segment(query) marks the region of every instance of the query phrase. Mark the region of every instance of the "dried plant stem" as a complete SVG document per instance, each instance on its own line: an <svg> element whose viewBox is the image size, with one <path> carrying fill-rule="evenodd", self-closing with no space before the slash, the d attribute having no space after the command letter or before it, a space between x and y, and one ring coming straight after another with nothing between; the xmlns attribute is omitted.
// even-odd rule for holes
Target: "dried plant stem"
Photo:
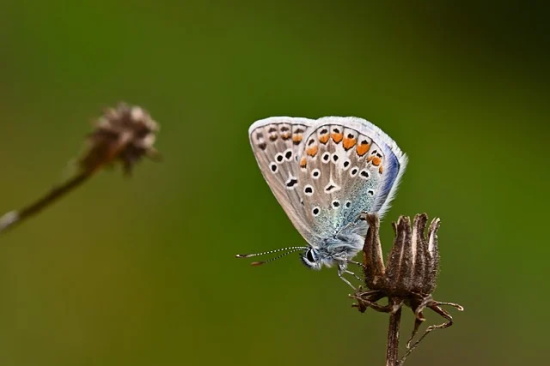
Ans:
<svg viewBox="0 0 550 366"><path fill-rule="evenodd" d="M83 183L92 176L95 170L90 171L84 171L75 176L64 183L54 188L44 196L28 206L18 211L12 211L7 213L0 218L0 233L4 232L27 219L28 218L38 213L43 209L47 207Z"/></svg>
<svg viewBox="0 0 550 366"><path fill-rule="evenodd" d="M386 366L399 366L399 330L402 310L399 308L394 312L390 313L387 341L386 358Z"/></svg>

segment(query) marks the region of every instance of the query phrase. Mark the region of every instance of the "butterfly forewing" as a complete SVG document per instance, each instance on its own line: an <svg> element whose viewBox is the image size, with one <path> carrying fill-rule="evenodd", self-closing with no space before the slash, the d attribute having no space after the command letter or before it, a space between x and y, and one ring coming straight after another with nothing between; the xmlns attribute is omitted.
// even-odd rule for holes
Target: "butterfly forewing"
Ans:
<svg viewBox="0 0 550 366"><path fill-rule="evenodd" d="M314 121L303 118L279 117L273 117L257 121L250 127L249 132L250 141L257 161L261 171L276 198L296 228L307 241L311 242L315 240L306 217L302 199L300 194L302 183L299 178L299 155L303 145L303 141Z"/></svg>

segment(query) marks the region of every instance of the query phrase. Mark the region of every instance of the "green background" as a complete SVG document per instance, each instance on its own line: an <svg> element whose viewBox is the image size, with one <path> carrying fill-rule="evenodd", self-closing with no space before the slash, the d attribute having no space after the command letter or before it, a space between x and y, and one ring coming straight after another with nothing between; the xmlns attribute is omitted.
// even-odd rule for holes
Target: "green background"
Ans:
<svg viewBox="0 0 550 366"><path fill-rule="evenodd" d="M53 1L4 1L0 6L0 212L22 207L68 175L92 121L104 107L123 101L144 106L162 126L157 146L163 155L162 163L142 162L129 180L118 171L105 171L49 209L0 238L0 365L383 365L387 316L371 312L362 315L350 308L349 289L337 277L334 269L315 272L305 269L296 256L259 268L250 267L247 260L234 260L234 254L304 244L261 177L248 142L247 129L254 120L274 115L304 116L355 115L373 121L397 141L411 161L382 231L386 250L392 241L390 223L399 216L423 212L442 218L440 245L442 260L437 299L462 303L465 313L452 312L457 325L429 336L409 360L409 365L495 365L544 364L547 360L548 322L545 312L549 298L548 191L549 185L548 140L550 136L548 100L549 29L547 11L528 2L484 2L276 1ZM408 333L413 319L406 311L403 332ZM431 323L441 320L430 314Z"/></svg>

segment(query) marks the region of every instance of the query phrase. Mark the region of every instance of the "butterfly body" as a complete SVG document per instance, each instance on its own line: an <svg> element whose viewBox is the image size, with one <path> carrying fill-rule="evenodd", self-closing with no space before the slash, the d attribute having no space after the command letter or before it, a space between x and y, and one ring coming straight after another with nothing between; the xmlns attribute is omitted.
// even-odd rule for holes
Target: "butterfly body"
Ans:
<svg viewBox="0 0 550 366"><path fill-rule="evenodd" d="M381 217L389 206L407 162L406 156L392 139L373 124L363 119L354 117L324 117L316 120L290 117L272 117L254 122L248 131L253 151L261 171L273 193L296 228L309 244L302 254L302 260L308 267L316 269L337 264L340 273L346 272L346 265L362 248L368 226L365 221L359 219L363 212L376 213Z"/></svg>

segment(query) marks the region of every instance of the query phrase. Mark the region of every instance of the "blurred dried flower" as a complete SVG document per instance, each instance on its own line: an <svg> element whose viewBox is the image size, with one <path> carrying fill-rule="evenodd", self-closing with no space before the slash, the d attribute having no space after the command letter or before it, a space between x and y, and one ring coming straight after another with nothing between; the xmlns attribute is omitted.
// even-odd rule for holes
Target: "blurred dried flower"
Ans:
<svg viewBox="0 0 550 366"><path fill-rule="evenodd" d="M11 211L0 217L0 233L1 233L37 213L87 180L102 167L113 164L120 161L126 174L130 173L135 163L145 156L153 158L159 156L157 151L153 146L159 126L143 108L120 103L116 108L107 108L104 113L95 123L95 129L88 137L88 144L85 154L78 160L79 170L77 174L62 184L52 189L44 196L30 205L18 211Z"/></svg>
<svg viewBox="0 0 550 366"><path fill-rule="evenodd" d="M359 290L353 296L357 301L356 307L362 312L366 311L369 307L377 311L390 313L390 325L388 333L387 365L402 365L406 358L428 333L436 329L449 327L453 324L451 315L440 306L444 305L452 306L461 311L463 307L458 304L434 301L431 295L436 286L439 262L439 255L437 231L441 221L436 218L432 220L427 233L425 231L428 218L426 214L416 215L412 224L410 218L401 216L393 226L396 237L385 268L379 236L379 217L373 214L368 214L363 218L368 221L369 227L363 250L364 254L364 267L365 283L370 291ZM411 336L407 344L408 352L399 361L398 354L398 333L401 314L401 309L404 305L410 307L415 315L415 325ZM446 319L446 323L429 326L424 333L415 343L411 344L418 330L421 323L425 321L423 312L427 307ZM383 298L387 298L388 302L385 306L377 303Z"/></svg>
<svg viewBox="0 0 550 366"><path fill-rule="evenodd" d="M115 108L108 108L95 124L95 129L89 136L89 150L79 161L81 169L85 171L92 171L103 165L118 161L122 163L125 173L130 173L134 164L144 156L153 157L158 156L158 151L153 147L156 137L155 133L159 130L158 125L145 110L138 106L131 106L121 103Z"/></svg>

